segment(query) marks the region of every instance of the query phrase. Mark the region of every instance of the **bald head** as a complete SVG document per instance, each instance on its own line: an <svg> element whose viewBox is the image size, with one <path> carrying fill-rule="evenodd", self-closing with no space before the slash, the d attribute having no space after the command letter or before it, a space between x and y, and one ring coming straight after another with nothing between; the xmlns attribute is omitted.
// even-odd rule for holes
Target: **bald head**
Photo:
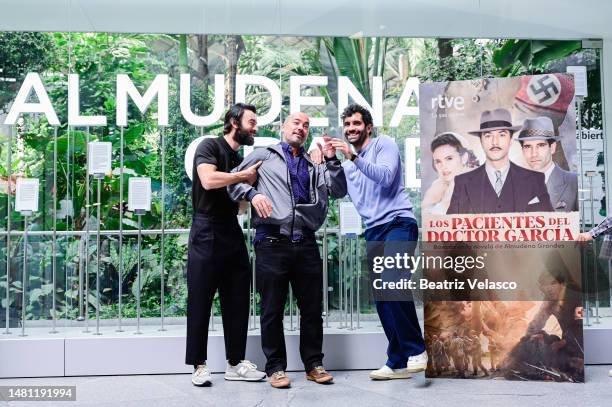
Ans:
<svg viewBox="0 0 612 407"><path fill-rule="evenodd" d="M282 136L284 141L293 147L301 147L307 140L309 128L309 119L308 115L302 112L296 112L290 114L286 119L282 127Z"/></svg>

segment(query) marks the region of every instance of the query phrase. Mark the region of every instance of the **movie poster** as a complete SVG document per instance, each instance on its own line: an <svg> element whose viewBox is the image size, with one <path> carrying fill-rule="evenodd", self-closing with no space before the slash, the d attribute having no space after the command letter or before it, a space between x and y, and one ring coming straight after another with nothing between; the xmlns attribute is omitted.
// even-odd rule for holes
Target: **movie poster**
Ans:
<svg viewBox="0 0 612 407"><path fill-rule="evenodd" d="M424 279L430 283L426 290L425 325L427 348L431 356L427 372L428 377L491 378L584 382L582 326L580 255L573 242L579 231L576 125L573 76L567 74L545 74L517 77L421 84L419 101L421 134L423 256L451 260L452 269L441 264L423 265ZM472 259L471 268L457 272L457 259ZM481 259L479 269L473 259Z"/></svg>

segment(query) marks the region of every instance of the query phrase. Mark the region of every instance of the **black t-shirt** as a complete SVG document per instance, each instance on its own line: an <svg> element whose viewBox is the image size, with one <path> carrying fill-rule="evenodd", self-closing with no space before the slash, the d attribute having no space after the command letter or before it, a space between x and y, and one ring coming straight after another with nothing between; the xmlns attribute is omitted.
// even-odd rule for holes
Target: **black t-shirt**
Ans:
<svg viewBox="0 0 612 407"><path fill-rule="evenodd" d="M211 164L216 166L218 171L225 172L229 172L241 163L242 159L238 153L232 149L224 138L221 136L217 138L210 138L204 139L198 146L194 158L193 170L192 202L195 213L199 213L218 216L229 216L238 214L239 205L230 199L226 187L208 190L204 189L197 173L197 166L201 164Z"/></svg>

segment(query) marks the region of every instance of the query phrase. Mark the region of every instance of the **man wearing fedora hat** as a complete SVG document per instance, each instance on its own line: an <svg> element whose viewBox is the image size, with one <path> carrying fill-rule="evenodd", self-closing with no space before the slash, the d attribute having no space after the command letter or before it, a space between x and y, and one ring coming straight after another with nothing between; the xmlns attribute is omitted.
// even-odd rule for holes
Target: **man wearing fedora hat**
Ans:
<svg viewBox="0 0 612 407"><path fill-rule="evenodd" d="M551 203L555 211L564 212L578 211L578 189L577 174L561 169L553 160L553 156L556 152L557 144L552 120L544 115L533 119L525 120L517 138L521 146L526 163L532 170L544 173L546 186L549 194Z"/></svg>
<svg viewBox="0 0 612 407"><path fill-rule="evenodd" d="M513 133L519 130L521 126L513 126L510 113L505 109L499 108L494 110L482 112L480 120L480 128L468 133L479 136L486 159L485 163L474 170L455 177L455 184L447 214L525 212L553 211L542 173L525 169L511 162L509 158L510 147Z"/></svg>

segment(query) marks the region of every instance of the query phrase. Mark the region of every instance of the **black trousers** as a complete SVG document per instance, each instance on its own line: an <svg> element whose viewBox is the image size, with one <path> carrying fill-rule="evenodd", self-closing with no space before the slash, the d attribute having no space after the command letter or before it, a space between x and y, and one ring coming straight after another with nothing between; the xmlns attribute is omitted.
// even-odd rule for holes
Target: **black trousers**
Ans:
<svg viewBox="0 0 612 407"><path fill-rule="evenodd" d="M191 365L203 364L207 358L208 327L214 295L218 288L223 323L226 358L231 361L237 362L245 358L250 299L249 294L251 278L251 270L243 234L236 217L217 218L195 213L190 233L188 254L187 275L188 296L187 301L187 330L185 363Z"/></svg>
<svg viewBox="0 0 612 407"><path fill-rule="evenodd" d="M266 239L256 244L256 275L257 287L261 297L261 338L263 351L267 359L265 370L268 375L280 370L286 370L287 362L283 323L284 311L290 283L300 311L300 356L307 372L316 366L322 365L323 356L322 349L323 336L322 303L322 264L316 239L312 238L297 242L292 242L286 239L274 241Z"/></svg>

